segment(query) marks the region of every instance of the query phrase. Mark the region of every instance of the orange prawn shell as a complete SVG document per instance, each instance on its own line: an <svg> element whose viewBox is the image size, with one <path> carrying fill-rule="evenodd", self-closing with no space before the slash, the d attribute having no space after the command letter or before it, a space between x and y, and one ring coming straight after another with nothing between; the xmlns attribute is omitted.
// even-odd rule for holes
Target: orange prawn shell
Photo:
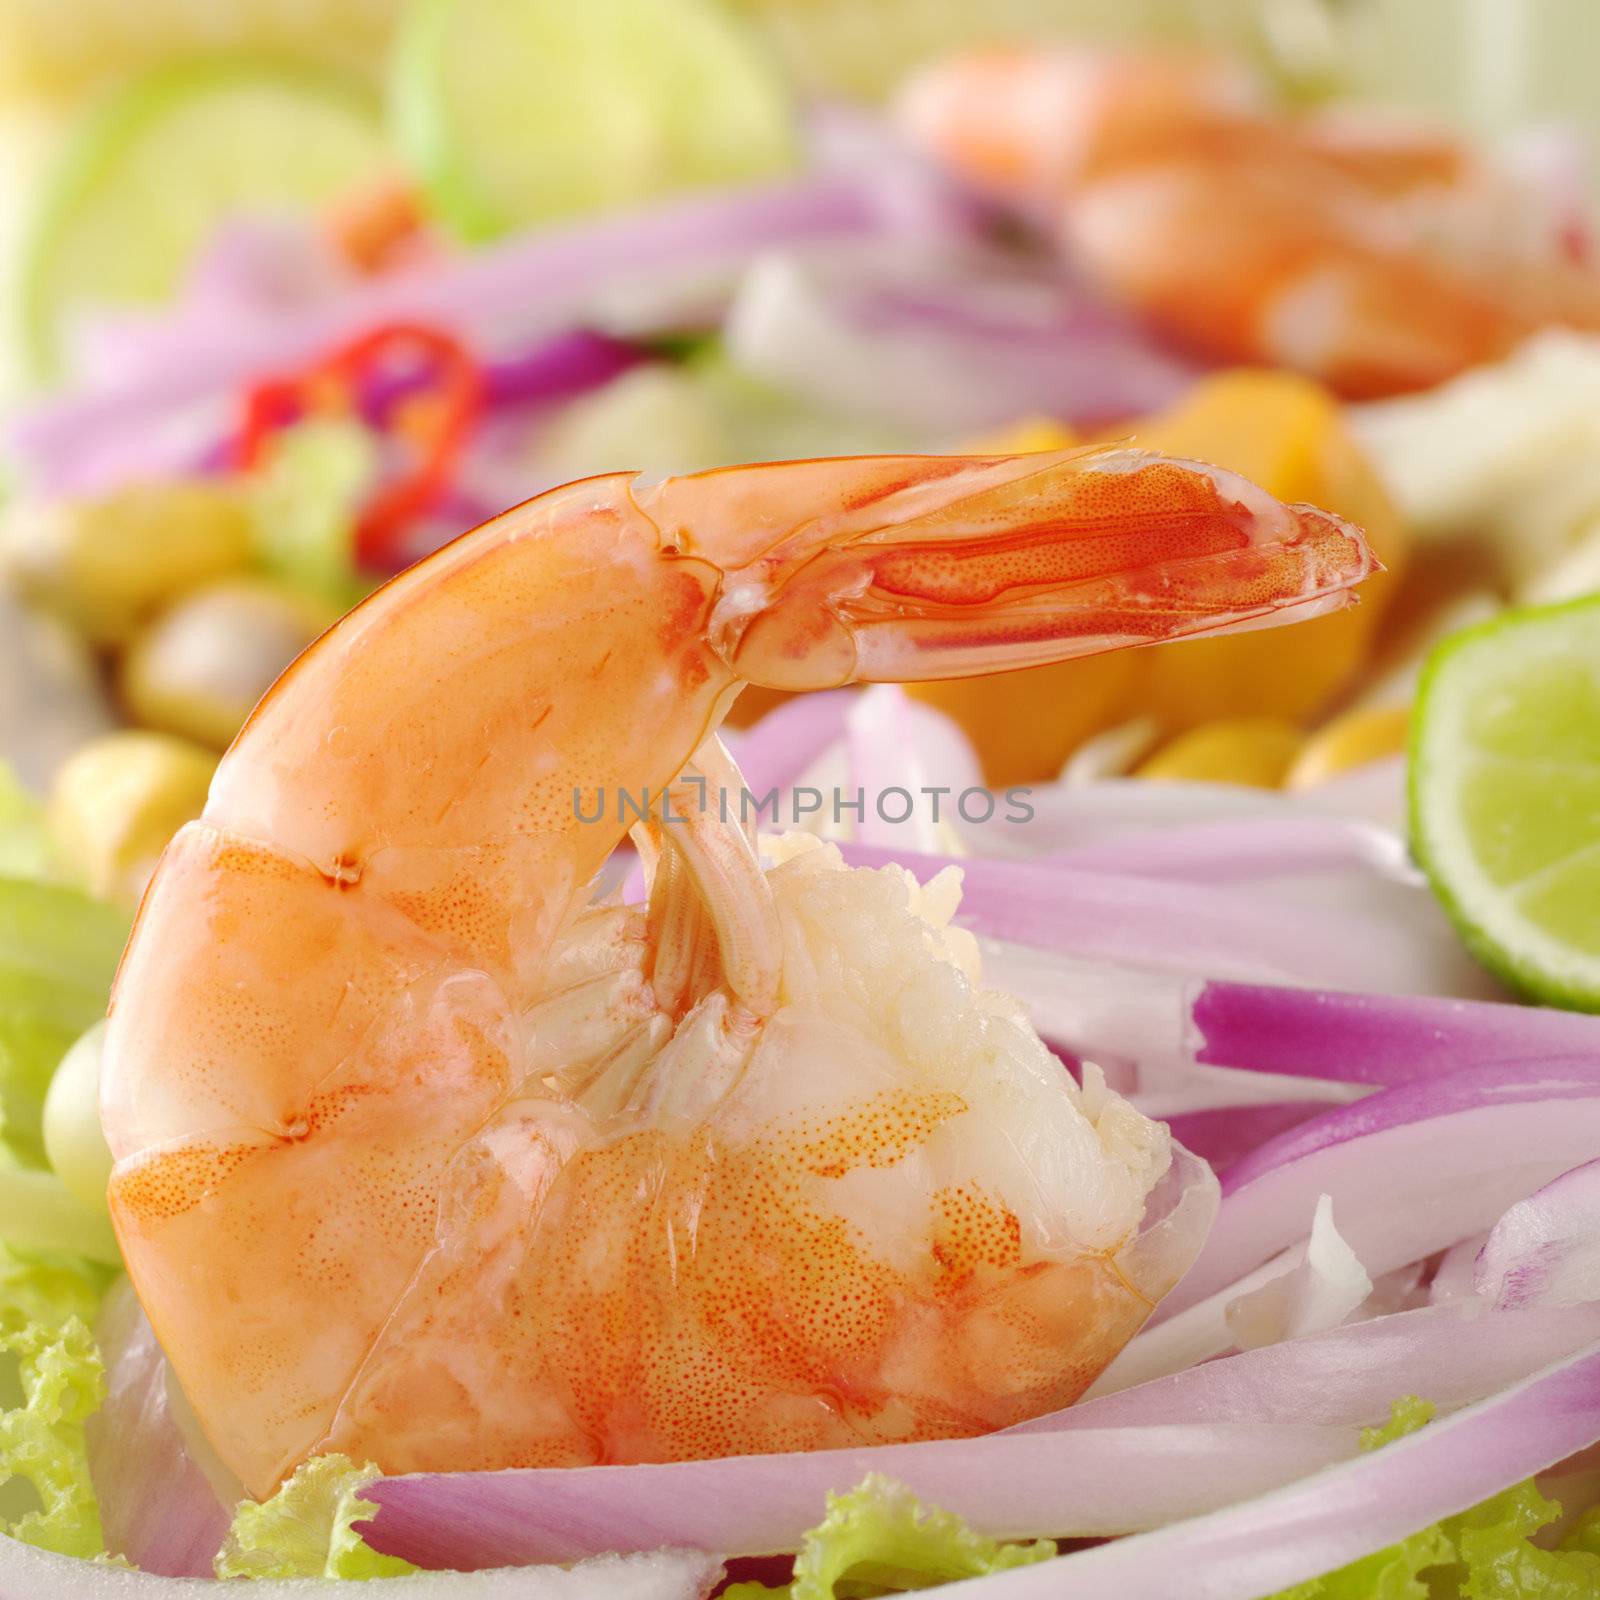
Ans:
<svg viewBox="0 0 1600 1600"><path fill-rule="evenodd" d="M625 828L618 791L661 793L702 745L741 679L804 686L988 668L1339 608L1373 561L1353 529L1209 468L1112 451L1027 458L883 458L730 470L637 491L623 475L574 484L506 514L390 583L308 651L259 707L219 769L203 819L179 832L151 882L116 984L101 1084L113 1218L136 1289L210 1440L252 1494L265 1495L306 1456L335 1448L393 1471L646 1459L944 1436L998 1426L1067 1402L1108 1362L1199 1245L1204 1205L1160 1260L1133 1239L1144 1194L1160 1175L1158 1131L1131 1109L1103 1151L1073 1088L1024 1021L925 952L931 934L891 904L898 880L832 872L878 909L844 962L822 911L816 948L787 948L778 1011L754 1017L717 989L670 1015L652 990L650 913L587 905L592 881ZM930 996L949 1010L917 1072L870 1030L926 1012ZM823 968L854 991L849 1027L803 996ZM863 978L869 954L905 949L913 966ZM1069 1228L1066 1205L1083 1161L1090 1208ZM968 1089L918 1087L961 1060ZM895 1009L910 969L933 988ZM1128 1170L1094 1167L1111 1149L1137 1151ZM623 1085L602 1113L584 1084ZM1007 1183L973 1178L978 1147Z"/></svg>
<svg viewBox="0 0 1600 1600"><path fill-rule="evenodd" d="M986 1432L1071 1403L1144 1319L1165 1282L1134 1290L1111 1253L1024 1261L1020 1218L977 1186L939 1183L928 1192L927 1258L911 1267L889 1262L827 1202L828 1187L858 1171L896 1167L974 1109L952 1093L893 1092L750 1139L712 1120L675 1131L625 1125L602 1136L569 1106L516 1093L517 1023L500 988L482 974L419 970L411 951L335 914L325 887L200 825L177 842L178 861L228 872L227 905L203 931L216 953L216 994L237 991L249 958L233 924L294 910L306 966L301 1005L272 1025L219 1006L238 1061L254 1032L265 1057L302 1060L307 1084L297 1099L213 1106L208 1130L118 1164L111 1199L129 1262L145 1267L151 1247L190 1284L141 1284L163 1340L207 1381L197 1392L218 1450L264 1495L306 1454L337 1450L392 1472L586 1464L855 1445ZM373 974L364 994L339 993L351 967ZM136 951L125 982L158 985ZM342 1396L331 1419L312 1399ZM163 915L159 882L145 914Z"/></svg>
<svg viewBox="0 0 1600 1600"><path fill-rule="evenodd" d="M682 1142L646 1129L579 1153L561 1165L536 1215L517 1221L519 1265L474 1393L466 1394L444 1358L422 1372L403 1352L414 1340L442 1353L468 1338L481 1348L486 1329L469 1314L483 1271L476 1259L445 1267L413 1298L414 1311L394 1333L391 1370L376 1362L344 1403L326 1445L354 1454L379 1446L392 1471L570 1465L846 1447L985 1432L1072 1402L1104 1366L1106 1346L1129 1338L1150 1309L1105 1263L1035 1264L1020 1271L1019 1222L974 1193L938 1191L937 1274L930 1283L884 1266L867 1243L811 1197L818 1160L855 1164L900 1160L928 1126L929 1108L892 1101L879 1107L870 1134L849 1117L779 1145L726 1146L709 1128Z"/></svg>

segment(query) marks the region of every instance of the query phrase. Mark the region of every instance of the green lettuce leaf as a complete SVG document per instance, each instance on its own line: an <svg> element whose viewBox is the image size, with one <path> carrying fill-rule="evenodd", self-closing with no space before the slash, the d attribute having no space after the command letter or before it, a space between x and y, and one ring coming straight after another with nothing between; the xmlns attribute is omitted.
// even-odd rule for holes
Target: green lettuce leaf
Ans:
<svg viewBox="0 0 1600 1600"><path fill-rule="evenodd" d="M1530 1479L1461 1514L1446 1519L1332 1573L1281 1592L1268 1600L1535 1600L1595 1600L1600 1594L1600 1512L1589 1512L1557 1550L1547 1550L1531 1542L1534 1535L1556 1523L1562 1508L1542 1494ZM1363 1450L1377 1449L1419 1429L1433 1418L1434 1406L1413 1396L1394 1403L1389 1423L1362 1433Z"/></svg>
<svg viewBox="0 0 1600 1600"><path fill-rule="evenodd" d="M0 1155L0 1244L28 1253L65 1253L110 1267L120 1265L121 1254L107 1213L91 1211L54 1173L23 1166Z"/></svg>
<svg viewBox="0 0 1600 1600"><path fill-rule="evenodd" d="M69 887L24 878L0 876L0 1018L26 1017L51 1024L76 1036L104 1013L108 991L129 928L127 914Z"/></svg>
<svg viewBox="0 0 1600 1600"><path fill-rule="evenodd" d="M0 1242L25 1251L65 1251L113 1264L121 1260L105 1213L87 1207L47 1168L42 1127L43 1106L52 1076L71 1043L105 1013L109 989L127 930L127 915L70 887L24 877L0 875Z"/></svg>
<svg viewBox="0 0 1600 1600"><path fill-rule="evenodd" d="M1383 1426L1364 1429L1360 1435L1359 1448L1364 1452L1371 1452L1418 1431L1436 1416L1436 1406L1414 1395L1392 1402L1390 1418Z"/></svg>
<svg viewBox="0 0 1600 1600"><path fill-rule="evenodd" d="M976 1533L959 1516L922 1505L908 1489L877 1474L869 1475L853 1493L829 1496L824 1521L806 1534L795 1562L793 1583L779 1590L750 1582L729 1587L723 1600L765 1600L776 1595L788 1600L836 1600L845 1581L851 1596L896 1594L1003 1571L1055 1557L1056 1545L1047 1539L1025 1544L999 1542Z"/></svg>
<svg viewBox="0 0 1600 1600"><path fill-rule="evenodd" d="M0 763L0 1533L61 1553L90 1559L104 1554L99 1509L89 1471L84 1423L103 1400L104 1369L91 1329L109 1277L106 1267L121 1261L106 1214L85 1207L47 1167L41 1117L50 1080L71 1042L102 1016L127 929L127 916L69 887L50 882L51 853L43 811Z"/></svg>
<svg viewBox="0 0 1600 1600"><path fill-rule="evenodd" d="M54 1070L77 1035L46 1017L19 1012L0 1014L0 1137L10 1155L21 1164L42 1168L46 1163L42 1132L43 1105ZM0 1216L10 1215L9 1208L0 1208Z"/></svg>
<svg viewBox="0 0 1600 1600"><path fill-rule="evenodd" d="M1350 1564L1336 1572L1281 1592L1271 1600L1429 1600L1434 1592L1420 1574L1450 1562L1454 1553L1453 1546L1437 1524L1396 1544Z"/></svg>
<svg viewBox="0 0 1600 1600"><path fill-rule="evenodd" d="M271 1499L261 1503L242 1501L215 1564L217 1578L287 1578L314 1577L360 1580L399 1576L418 1570L406 1561L374 1552L351 1525L377 1513L376 1505L362 1498L362 1491L381 1476L375 1465L357 1465L342 1455L325 1455L303 1463Z"/></svg>
<svg viewBox="0 0 1600 1600"><path fill-rule="evenodd" d="M1589 1510L1574 1526L1560 1546L1562 1551L1572 1553L1584 1553L1600 1556L1600 1505Z"/></svg>
<svg viewBox="0 0 1600 1600"><path fill-rule="evenodd" d="M1561 1506L1541 1494L1531 1479L1442 1524L1455 1546L1462 1600L1594 1600L1600 1593L1600 1553L1568 1540L1563 1550L1546 1550L1530 1542L1533 1535L1554 1524L1561 1514Z"/></svg>
<svg viewBox="0 0 1600 1600"><path fill-rule="evenodd" d="M0 1532L49 1550L89 1559L104 1551L99 1510L89 1472L84 1423L103 1399L104 1377L101 1359L90 1330L104 1285L102 1274L68 1259L28 1260L0 1246Z"/></svg>

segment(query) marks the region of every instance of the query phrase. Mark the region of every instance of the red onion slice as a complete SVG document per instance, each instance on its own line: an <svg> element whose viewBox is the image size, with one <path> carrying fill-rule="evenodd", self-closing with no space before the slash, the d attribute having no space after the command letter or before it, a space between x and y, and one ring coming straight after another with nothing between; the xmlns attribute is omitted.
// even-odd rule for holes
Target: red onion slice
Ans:
<svg viewBox="0 0 1600 1600"><path fill-rule="evenodd" d="M1373 872L1412 884L1422 881L1409 863L1404 845L1393 832L1360 819L1312 815L1283 806L1279 817L1229 817L1137 832L1070 848L1056 857L1064 864L1089 870L1210 883L1227 883L1250 877L1290 875L1329 870Z"/></svg>
<svg viewBox="0 0 1600 1600"><path fill-rule="evenodd" d="M1471 1068L1431 1081L1401 1085L1324 1113L1261 1147L1228 1170L1222 1211L1197 1264L1157 1310L1153 1322L1170 1318L1229 1287L1301 1237L1319 1194L1331 1194L1345 1238L1374 1276L1408 1264L1493 1225L1510 1205L1592 1155L1600 1145L1600 1062L1582 1059Z"/></svg>
<svg viewBox="0 0 1600 1600"><path fill-rule="evenodd" d="M106 1400L87 1423L90 1470L99 1501L106 1548L147 1572L176 1577L211 1577L213 1560L232 1517L232 1506L243 1490L222 1498L191 1451L178 1408L174 1377L130 1283L124 1278L109 1292L95 1330L106 1368Z"/></svg>
<svg viewBox="0 0 1600 1600"><path fill-rule="evenodd" d="M983 1438L874 1449L641 1466L420 1476L386 1480L368 1492L382 1509L366 1530L373 1545L420 1562L457 1565L571 1558L598 1549L696 1540L741 1555L789 1549L817 1519L825 1493L853 1488L870 1471L885 1473L993 1535L1036 1535L1042 1530L1103 1536L1164 1525L1189 1508L1223 1507L1242 1498L1244 1482L1279 1483L1355 1453L1359 1427L1383 1420L1396 1394L1423 1389L1444 1409L1473 1405L1600 1337L1600 1308L1550 1308L1504 1313L1441 1307L1406 1313L1228 1358Z"/></svg>
<svg viewBox="0 0 1600 1600"><path fill-rule="evenodd" d="M790 1551L819 1519L827 1493L853 1490L869 1472L882 1472L989 1533L1020 1537L1057 1525L1105 1535L1169 1522L1258 1494L1349 1456L1356 1448L1356 1430L1315 1424L1202 1423L1107 1429L1081 1428L875 1448L648 1465L407 1476L381 1481L365 1494L380 1505L379 1516L361 1529L374 1547L433 1568L569 1560L599 1551L649 1548L691 1540L734 1556Z"/></svg>
<svg viewBox="0 0 1600 1600"><path fill-rule="evenodd" d="M722 736L740 769L747 788L757 800L773 789L785 790L797 783L808 768L845 735L847 714L855 696L851 690L837 690L797 697L775 708L749 729L724 731Z"/></svg>
<svg viewBox="0 0 1600 1600"><path fill-rule="evenodd" d="M1501 1313L1472 1303L1429 1306L1354 1323L1323 1333L1209 1361L1186 1370L1084 1400L1071 1409L1019 1425L1018 1432L1189 1422L1309 1422L1365 1426L1385 1421L1395 1398L1420 1393L1446 1413L1487 1397L1600 1338L1600 1306L1546 1307Z"/></svg>
<svg viewBox="0 0 1600 1600"><path fill-rule="evenodd" d="M860 815L848 814L856 839L865 844L939 851L945 834L952 834L963 796L981 788L982 777L977 758L957 724L943 713L914 701L897 685L872 685L855 697L846 715L846 746L851 792L843 798L860 803Z"/></svg>
<svg viewBox="0 0 1600 1600"><path fill-rule="evenodd" d="M274 308L232 317L226 339L175 322L170 340L146 339L150 359L136 376L42 400L16 417L11 432L13 447L39 483L47 487L80 482L83 462L110 450L123 460L132 441L154 449L184 433L184 415L230 396L264 374L297 369L357 330L398 321L438 322L480 348L511 333L522 339L580 324L619 286L639 287L642 262L652 284L732 278L755 253L778 244L854 236L897 225L863 176L822 174L781 185L696 196L621 216L517 235L502 245L413 271L396 271L290 313Z"/></svg>
<svg viewBox="0 0 1600 1600"><path fill-rule="evenodd" d="M1144 330L1047 264L974 248L932 250L924 237L804 255L788 252L765 255L745 276L729 311L725 335L730 352L741 367L822 407L956 438L1031 414L1063 418L1080 429L1120 422L1168 406L1194 382L1198 368L1158 346Z"/></svg>
<svg viewBox="0 0 1600 1600"><path fill-rule="evenodd" d="M1338 1568L1485 1499L1600 1439L1600 1345L1592 1345L1517 1385L1376 1451L1355 1457L1263 1497L1198 1519L984 1580L986 1600L1172 1600L1176 1580L1185 1600L1252 1600Z"/></svg>
<svg viewBox="0 0 1600 1600"><path fill-rule="evenodd" d="M1478 1257L1473 1278L1474 1291L1502 1308L1532 1305L1564 1305L1600 1301L1600 1160L1593 1160L1561 1175L1536 1193L1510 1207L1491 1232Z"/></svg>
<svg viewBox="0 0 1600 1600"><path fill-rule="evenodd" d="M1357 989L1453 987L1428 946L1421 948L1412 931L1389 918L1329 906L1308 917L1305 907L1235 888L1081 870L1052 859L1008 860L945 856L857 844L841 847L851 864L877 866L896 861L924 880L954 860L966 876L959 921L978 934L1073 957L1193 975L1199 951L1208 970L1255 982L1319 982ZM1453 968L1467 965L1452 935L1444 961Z"/></svg>
<svg viewBox="0 0 1600 1600"><path fill-rule="evenodd" d="M1195 995L1190 1010L1196 1063L1334 1081L1394 1086L1470 1066L1543 1057L1591 1056L1600 1064L1600 1018L1576 1013L1493 1002L1329 992L1324 990L1208 982Z"/></svg>

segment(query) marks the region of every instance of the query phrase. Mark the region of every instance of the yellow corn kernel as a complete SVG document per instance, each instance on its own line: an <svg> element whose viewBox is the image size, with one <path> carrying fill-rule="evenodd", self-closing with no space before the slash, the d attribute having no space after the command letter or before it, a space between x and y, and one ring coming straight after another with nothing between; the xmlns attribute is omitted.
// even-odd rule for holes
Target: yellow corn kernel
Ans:
<svg viewBox="0 0 1600 1600"><path fill-rule="evenodd" d="M131 903L139 898L159 855L174 832L202 810L216 762L215 754L182 739L149 731L121 730L91 741L71 757L56 776L49 802L49 821L56 848L67 866L97 896Z"/></svg>
<svg viewBox="0 0 1600 1600"><path fill-rule="evenodd" d="M1156 781L1213 782L1271 789L1280 787L1306 740L1301 728L1283 718L1261 717L1217 720L1178 736L1135 770L1135 776Z"/></svg>
<svg viewBox="0 0 1600 1600"><path fill-rule="evenodd" d="M1351 683L1367 660L1374 634L1404 570L1409 543L1405 528L1376 474L1359 451L1335 397L1310 380L1287 372L1244 370L1216 374L1200 383L1178 407L1134 426L1134 445L1229 467L1284 502L1305 502L1333 511L1361 527L1386 569L1360 585L1358 604L1292 627L1193 640L1179 649L1146 652L1140 709L1157 716L1170 728L1197 726L1220 716L1274 716L1294 720L1314 718Z"/></svg>
<svg viewBox="0 0 1600 1600"><path fill-rule="evenodd" d="M1407 744L1411 710L1406 706L1385 706L1354 710L1334 719L1308 738L1287 775L1284 786L1292 790L1305 790L1366 764L1402 753Z"/></svg>
<svg viewBox="0 0 1600 1600"><path fill-rule="evenodd" d="M123 660L118 686L133 717L144 725L181 735L218 750L227 746L265 690L292 660L337 618L335 609L287 586L260 578L237 578L188 594L136 638Z"/></svg>
<svg viewBox="0 0 1600 1600"><path fill-rule="evenodd" d="M1304 377L1270 370L1219 373L1200 381L1173 409L1118 430L1136 445L1236 470L1281 500L1321 505L1362 526L1387 570L1361 585L1360 604L1292 627L1189 640L1180 647L1104 655L995 677L915 686L910 692L954 716L979 750L988 780L996 786L1052 778L1082 740L1119 723L1148 716L1170 736L1220 720L1266 717L1297 724L1316 717L1349 686L1366 663L1374 630L1395 587L1406 557L1407 535L1375 474L1360 454L1336 398ZM984 441L982 448L1034 448L1029 434ZM1047 436L1048 444L1071 443L1070 436Z"/></svg>
<svg viewBox="0 0 1600 1600"><path fill-rule="evenodd" d="M226 487L196 481L133 485L99 500L22 503L11 513L4 532L4 563L26 595L62 613L98 645L124 643L156 611L182 593L241 568L251 560L254 533L247 510Z"/></svg>

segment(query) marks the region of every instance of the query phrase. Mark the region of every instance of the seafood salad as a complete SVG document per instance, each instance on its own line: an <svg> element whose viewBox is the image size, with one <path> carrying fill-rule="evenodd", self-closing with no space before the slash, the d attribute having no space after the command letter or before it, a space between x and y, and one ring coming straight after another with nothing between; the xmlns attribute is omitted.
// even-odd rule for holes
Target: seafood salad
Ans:
<svg viewBox="0 0 1600 1600"><path fill-rule="evenodd" d="M18 236L0 531L0 1600L194 1600L222 1581L290 1597L369 1579L421 1600L864 1600L943 1587L974 1600L1589 1600L1600 1595L1600 490L1592 465L1600 290L1581 122L1528 139L1492 137L1468 89L1376 72L1371 41L1407 37L1382 5L1018 5L980 29L929 0L842 13L798 0L445 0L197 15L156 0L133 38L90 0L63 0L56 30L0 0L0 137L38 197ZM1518 35L1532 62L1561 0Z"/></svg>

